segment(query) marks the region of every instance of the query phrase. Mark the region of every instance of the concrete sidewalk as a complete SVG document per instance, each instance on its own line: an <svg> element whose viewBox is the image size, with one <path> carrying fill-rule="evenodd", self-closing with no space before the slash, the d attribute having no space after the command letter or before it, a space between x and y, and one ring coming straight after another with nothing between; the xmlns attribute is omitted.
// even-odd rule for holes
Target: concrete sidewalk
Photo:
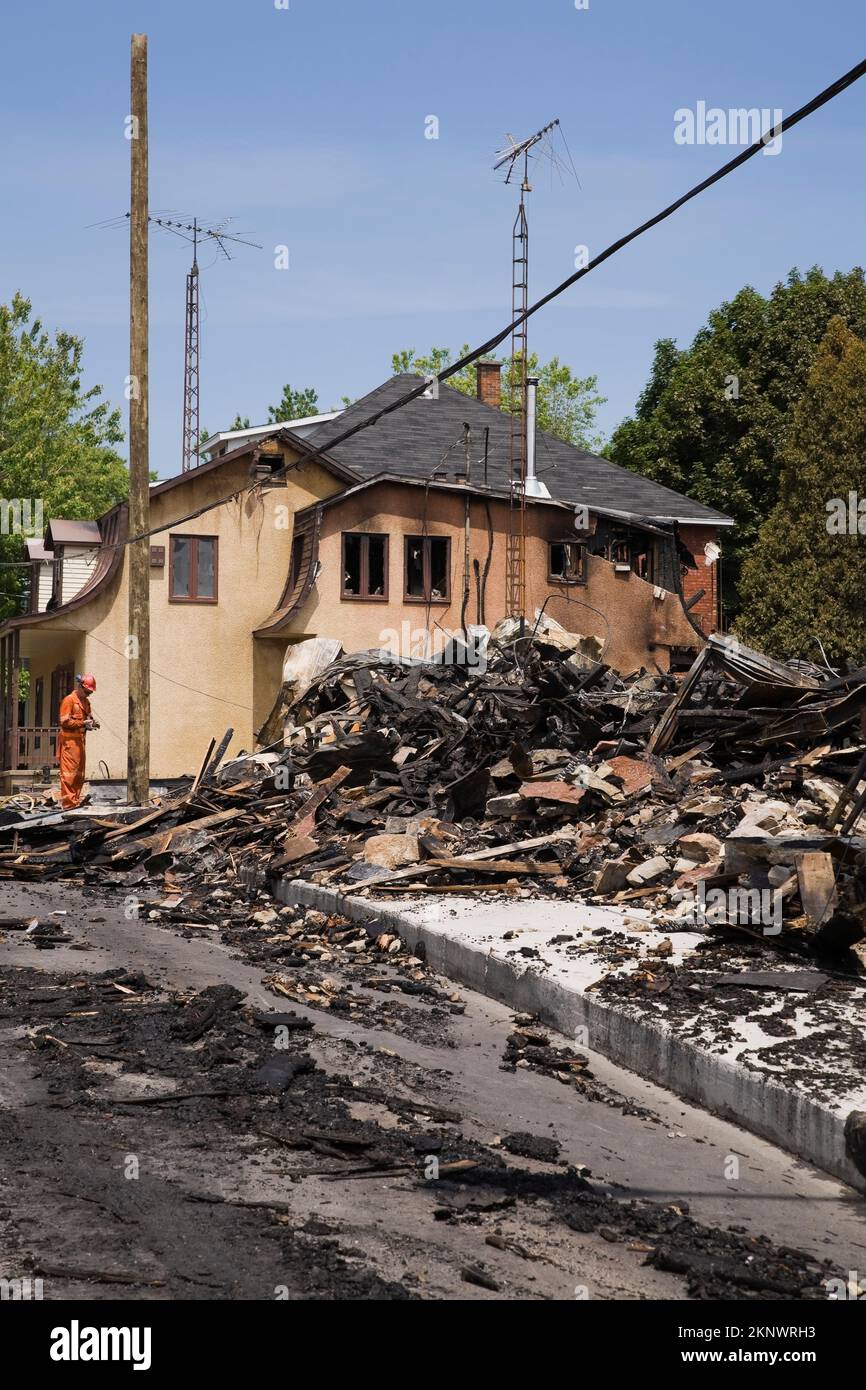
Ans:
<svg viewBox="0 0 866 1390"><path fill-rule="evenodd" d="M695 932L658 930L647 912L553 901L460 898L388 901L356 897L298 880L280 879L272 889L282 902L314 907L397 933L412 947L422 942L432 968L521 1012L532 1013L567 1037L718 1115L735 1122L866 1193L866 1178L848 1157L843 1126L851 1110L866 1110L866 1078L863 1024L866 985L853 981L841 994L815 995L815 974L781 959L772 975L789 973L795 989L760 988L741 1007L742 991L728 995L730 980L694 949L707 938ZM658 971L662 944L675 965L684 962L697 979L695 1006L672 1008L662 992L630 991L625 976L636 970ZM610 988L611 979L627 986L621 996Z"/></svg>

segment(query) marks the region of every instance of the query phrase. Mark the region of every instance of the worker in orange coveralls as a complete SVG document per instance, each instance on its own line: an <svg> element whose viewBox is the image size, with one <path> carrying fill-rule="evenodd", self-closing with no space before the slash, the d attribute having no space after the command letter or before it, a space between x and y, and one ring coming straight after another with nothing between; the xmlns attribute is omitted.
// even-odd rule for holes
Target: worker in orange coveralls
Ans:
<svg viewBox="0 0 866 1390"><path fill-rule="evenodd" d="M96 689L95 677L91 673L78 677L75 689L60 704L60 726L57 749L60 765L61 801L63 809L71 809L79 806L85 777L85 738L86 732L100 727L92 715L89 697Z"/></svg>

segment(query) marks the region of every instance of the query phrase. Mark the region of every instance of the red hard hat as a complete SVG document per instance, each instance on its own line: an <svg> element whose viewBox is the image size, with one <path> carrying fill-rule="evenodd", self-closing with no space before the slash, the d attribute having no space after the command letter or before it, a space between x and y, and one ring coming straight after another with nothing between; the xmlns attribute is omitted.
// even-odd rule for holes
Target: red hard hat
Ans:
<svg viewBox="0 0 866 1390"><path fill-rule="evenodd" d="M85 674L80 679L80 684L89 691L95 692L96 688L96 682L95 677L91 674Z"/></svg>

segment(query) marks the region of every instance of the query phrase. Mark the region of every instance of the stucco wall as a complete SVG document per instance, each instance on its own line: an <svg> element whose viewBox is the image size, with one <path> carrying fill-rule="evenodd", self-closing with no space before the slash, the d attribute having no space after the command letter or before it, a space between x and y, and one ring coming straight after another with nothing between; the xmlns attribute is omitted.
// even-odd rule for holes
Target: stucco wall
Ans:
<svg viewBox="0 0 866 1390"><path fill-rule="evenodd" d="M324 509L319 547L321 570L312 593L292 625L291 636L335 636L351 651L386 645L412 655L421 654L425 633L433 643L442 641L441 630L460 631L463 592L465 495L429 490L392 483L381 483ZM548 542L574 538L572 510L552 505L528 505L526 515L527 614L547 603L546 611L570 630L599 637L607 644L604 658L623 673L654 664L667 671L673 645L697 649L699 641L675 593L657 599L655 588L632 573L620 574L604 559L588 556L587 584L569 585L548 581ZM341 534L348 531L388 534L388 597L384 600L342 599ZM424 533L450 537L450 601L427 604L404 600L404 536ZM493 553L485 591L484 620L489 628L507 614L505 560L508 513L507 503L493 498L488 502L493 529ZM466 622L480 622L473 560L483 569L489 548L485 501L470 496L470 595Z"/></svg>
<svg viewBox="0 0 866 1390"><path fill-rule="evenodd" d="M219 739L230 724L236 730L229 752L253 748L254 713L271 704L277 692L284 643L273 644L271 658L255 663L253 630L276 608L287 577L294 511L339 490L339 480L317 464L303 464L287 475L287 485L249 493L188 522L172 525L170 521L249 484L247 460L206 473L190 473L179 486L151 498L151 526L167 528L151 537L150 545L165 547L165 567L150 569L151 685L151 770L153 777L171 777L196 772L211 737ZM57 654L45 657L49 672L71 649L77 669L95 673L98 687L92 708L102 727L88 736L87 755L90 770L104 759L113 777L125 777L128 685L128 551L110 588L67 616L38 625L40 645L53 634ZM169 601L169 538L175 534L219 537L218 603L180 603ZM22 653L35 638L35 630L22 633ZM275 684L269 693L262 688L269 671Z"/></svg>

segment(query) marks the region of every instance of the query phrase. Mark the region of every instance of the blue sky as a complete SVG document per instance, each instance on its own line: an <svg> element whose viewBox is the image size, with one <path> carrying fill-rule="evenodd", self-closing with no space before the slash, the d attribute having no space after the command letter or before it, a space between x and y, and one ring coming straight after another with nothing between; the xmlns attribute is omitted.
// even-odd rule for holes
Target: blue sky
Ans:
<svg viewBox="0 0 866 1390"><path fill-rule="evenodd" d="M435 6L396 0L290 0L286 10L267 0L91 0L83 7L45 0L6 9L2 20L0 301L22 289L46 324L76 332L86 339L86 377L120 405L128 367L127 233L91 227L128 207L129 35L146 31L150 46L151 207L233 220L233 230L263 244L225 264L203 255L202 424L212 431L228 427L237 410L259 423L285 383L316 386L322 408L365 392L389 375L392 350L480 342L506 322L510 312L510 235L516 196L491 171L507 131L523 136L559 116L581 184L539 163L529 204L533 298L572 272L576 244L599 250L731 157L729 148L674 143L674 112L694 105L795 109L865 55L864 0L591 0L584 11L568 0L439 0ZM793 266L847 269L864 261L866 86L866 79L785 137L782 153L759 157L580 283L531 322L530 347L599 377L606 434L635 406L660 335L688 343L710 309L748 282L765 292ZM163 477L177 471L180 460L185 244L161 233L151 241L151 462ZM290 269L275 269L274 247L289 246ZM425 118L438 117L439 139L425 139Z"/></svg>

